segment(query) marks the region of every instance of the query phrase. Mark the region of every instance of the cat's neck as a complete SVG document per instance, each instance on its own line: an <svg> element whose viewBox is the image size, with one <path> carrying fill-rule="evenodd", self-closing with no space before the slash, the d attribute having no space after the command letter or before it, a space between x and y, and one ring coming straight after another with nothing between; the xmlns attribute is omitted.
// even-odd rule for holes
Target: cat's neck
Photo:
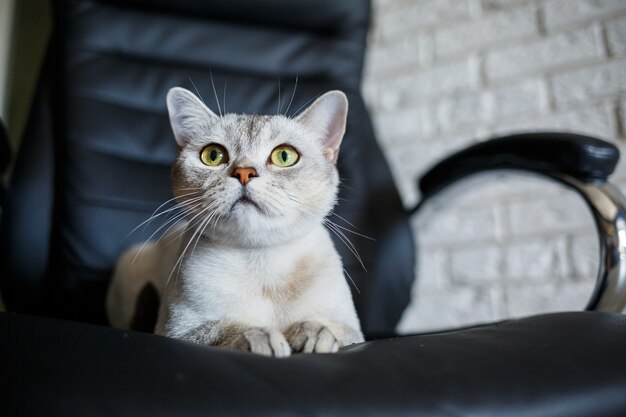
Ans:
<svg viewBox="0 0 626 417"><path fill-rule="evenodd" d="M317 224L306 230L299 230L292 235L285 238L277 239L269 239L266 235L256 241L252 241L247 244L241 244L239 240L235 241L231 240L227 237L206 233L202 235L198 238L198 235L194 238L199 240L198 245L211 247L216 249L241 251L273 251L282 249L289 250L294 247L309 246L318 240L321 234L327 234L326 230L322 224ZM187 230L187 240L193 238L193 231Z"/></svg>

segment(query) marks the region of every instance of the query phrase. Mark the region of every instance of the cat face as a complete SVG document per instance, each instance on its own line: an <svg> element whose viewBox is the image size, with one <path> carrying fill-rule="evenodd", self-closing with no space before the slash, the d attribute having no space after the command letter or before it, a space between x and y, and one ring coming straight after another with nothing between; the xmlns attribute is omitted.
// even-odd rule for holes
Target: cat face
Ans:
<svg viewBox="0 0 626 417"><path fill-rule="evenodd" d="M283 115L265 116L227 114L221 117L212 112L193 93L181 88L173 88L168 92L167 103L173 132L181 149L172 171L173 192L178 202L187 212L187 218L192 226L205 236L222 243L241 247L257 247L282 243L301 236L321 222L335 204L339 179L335 164L345 129L348 103L344 93L332 90L319 98L294 120Z"/></svg>

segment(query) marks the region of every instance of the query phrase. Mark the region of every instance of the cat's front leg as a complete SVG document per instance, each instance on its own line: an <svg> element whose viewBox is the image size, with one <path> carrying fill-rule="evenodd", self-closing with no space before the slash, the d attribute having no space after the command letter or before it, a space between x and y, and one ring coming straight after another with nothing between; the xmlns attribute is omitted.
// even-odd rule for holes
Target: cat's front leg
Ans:
<svg viewBox="0 0 626 417"><path fill-rule="evenodd" d="M289 344L294 352L313 353L330 353L338 351L339 348L354 343L362 342L363 338L360 332L344 325L328 324L326 325L314 320L298 322L290 326L285 332L285 336Z"/></svg>
<svg viewBox="0 0 626 417"><path fill-rule="evenodd" d="M262 327L253 327L240 324L226 324L215 321L204 323L204 324L184 334L181 338L196 343L206 345L217 346L231 349L247 351L267 356L280 357L288 357L291 353L291 349L283 334L277 329Z"/></svg>

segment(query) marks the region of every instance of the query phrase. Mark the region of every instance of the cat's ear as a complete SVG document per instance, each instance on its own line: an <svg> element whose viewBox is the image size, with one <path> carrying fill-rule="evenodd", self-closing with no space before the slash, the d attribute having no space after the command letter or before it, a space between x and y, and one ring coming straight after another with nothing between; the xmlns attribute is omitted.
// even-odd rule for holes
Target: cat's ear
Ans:
<svg viewBox="0 0 626 417"><path fill-rule="evenodd" d="M335 90L326 93L313 102L305 111L295 119L304 124L307 128L319 133L323 139L324 155L335 164L337 160L340 145L345 132L346 126L348 107L348 101L346 96L342 91Z"/></svg>
<svg viewBox="0 0 626 417"><path fill-rule="evenodd" d="M171 126L177 142L180 147L184 147L191 139L198 130L217 121L218 116L214 113L199 99L191 91L178 87L171 88L167 95L167 104Z"/></svg>

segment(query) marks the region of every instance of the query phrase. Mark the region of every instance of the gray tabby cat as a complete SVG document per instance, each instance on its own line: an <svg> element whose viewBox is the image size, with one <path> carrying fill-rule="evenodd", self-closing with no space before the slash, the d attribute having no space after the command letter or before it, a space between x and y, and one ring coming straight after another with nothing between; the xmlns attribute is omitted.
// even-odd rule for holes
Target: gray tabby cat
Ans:
<svg viewBox="0 0 626 417"><path fill-rule="evenodd" d="M180 152L172 171L173 193L187 220L184 225L172 228L163 239L128 249L119 259L107 298L107 312L112 325L127 330L130 326L138 293L149 283L155 286L162 300L155 333L204 344L239 349L276 357L289 356L291 352L335 352L339 347L363 341L361 330L339 256L323 223L336 202L339 180L335 164L345 129L348 104L346 96L341 91L331 91L320 97L297 118L227 114L218 117L187 89L173 88L168 92L167 103L172 127Z"/></svg>

